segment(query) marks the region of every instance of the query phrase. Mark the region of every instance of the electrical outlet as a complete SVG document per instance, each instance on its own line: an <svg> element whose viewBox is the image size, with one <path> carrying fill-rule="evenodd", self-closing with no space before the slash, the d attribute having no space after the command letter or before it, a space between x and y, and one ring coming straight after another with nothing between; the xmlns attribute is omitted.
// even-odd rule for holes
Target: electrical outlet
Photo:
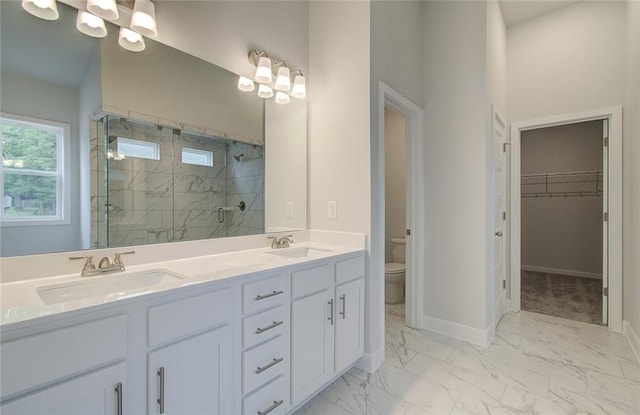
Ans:
<svg viewBox="0 0 640 415"><path fill-rule="evenodd" d="M294 206L293 202L286 202L286 217L289 218L293 218L294 214L293 213Z"/></svg>
<svg viewBox="0 0 640 415"><path fill-rule="evenodd" d="M337 202L335 201L329 201L328 204L328 218L331 219L336 219L337 217Z"/></svg>

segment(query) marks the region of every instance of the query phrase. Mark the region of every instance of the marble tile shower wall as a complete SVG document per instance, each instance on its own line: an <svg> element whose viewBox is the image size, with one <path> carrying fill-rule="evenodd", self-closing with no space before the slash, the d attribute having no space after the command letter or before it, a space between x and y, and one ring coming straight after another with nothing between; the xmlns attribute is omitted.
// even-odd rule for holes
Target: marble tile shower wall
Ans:
<svg viewBox="0 0 640 415"><path fill-rule="evenodd" d="M228 205L235 208L227 218L228 222L227 227L228 236L250 235L264 232L264 218L265 214L264 207L264 176L265 166L264 147L242 143L234 142L228 145L226 175L226 192ZM240 211L236 206L243 200L246 205L245 211Z"/></svg>
<svg viewBox="0 0 640 415"><path fill-rule="evenodd" d="M241 161L236 169L228 168L230 158L235 161L225 141L186 133L174 134L175 130L115 119L110 117L108 123L109 148L115 153L115 137L124 137L160 144L160 161L129 157L122 160L108 159L108 172L108 246L121 246L212 238L264 232L263 203L264 160ZM182 147L213 152L213 167L181 163ZM237 197L244 198L249 208L241 213L239 209L219 215L218 208L236 205L240 199L232 204ZM263 155L262 147L243 144L235 144L231 146L247 154ZM245 185L247 179L262 183L254 193L254 187ZM94 223L98 229L100 214ZM235 191L231 196L227 195L228 190ZM239 177L227 176L237 172ZM98 195L95 201L100 204Z"/></svg>

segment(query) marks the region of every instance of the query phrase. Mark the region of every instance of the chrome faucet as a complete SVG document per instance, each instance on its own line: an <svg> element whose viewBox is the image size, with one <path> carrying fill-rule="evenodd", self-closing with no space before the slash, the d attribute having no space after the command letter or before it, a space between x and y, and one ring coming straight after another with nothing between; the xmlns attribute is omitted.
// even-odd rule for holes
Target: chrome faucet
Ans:
<svg viewBox="0 0 640 415"><path fill-rule="evenodd" d="M135 254L135 251L129 251L120 253L116 252L113 259L108 256L103 257L98 263L97 268L93 260L93 256L89 256L69 257L70 260L77 260L84 259L85 262L81 272L81 277L85 277L116 272L121 272L126 270L125 265L122 259L122 255Z"/></svg>
<svg viewBox="0 0 640 415"><path fill-rule="evenodd" d="M272 240L271 247L272 248L274 249L279 248L288 248L293 241L293 235L287 235L279 238L276 236L271 236L267 238Z"/></svg>

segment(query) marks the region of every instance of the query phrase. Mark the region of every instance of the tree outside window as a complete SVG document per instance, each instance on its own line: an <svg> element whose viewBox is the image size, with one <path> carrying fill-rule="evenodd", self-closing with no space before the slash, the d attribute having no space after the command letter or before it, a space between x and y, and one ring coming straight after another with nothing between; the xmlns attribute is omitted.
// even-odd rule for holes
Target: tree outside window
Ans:
<svg viewBox="0 0 640 415"><path fill-rule="evenodd" d="M0 119L2 162L0 169L0 181L3 197L0 218L3 222L62 219L61 199L62 191L62 151L65 129L55 123L48 124L41 120L34 121L3 115Z"/></svg>

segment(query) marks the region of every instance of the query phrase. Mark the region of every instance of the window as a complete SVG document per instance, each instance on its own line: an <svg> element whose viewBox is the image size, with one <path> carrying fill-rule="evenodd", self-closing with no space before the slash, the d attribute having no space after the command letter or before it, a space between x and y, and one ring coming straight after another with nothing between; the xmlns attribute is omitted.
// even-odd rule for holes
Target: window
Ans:
<svg viewBox="0 0 640 415"><path fill-rule="evenodd" d="M140 158L154 160L160 160L160 144L151 142L120 137L119 137L117 139L117 155L121 158L131 157L136 158Z"/></svg>
<svg viewBox="0 0 640 415"><path fill-rule="evenodd" d="M182 149L182 158L181 156L182 163L187 164L197 165L211 167L213 166L213 154L211 151L201 150L184 147Z"/></svg>
<svg viewBox="0 0 640 415"><path fill-rule="evenodd" d="M0 114L0 122L2 162L0 169L0 186L3 197L0 213L0 224L5 225L33 225L40 221L44 224L57 224L68 223L67 204L69 190L64 187L65 158L69 132L69 125L54 122L7 114Z"/></svg>

